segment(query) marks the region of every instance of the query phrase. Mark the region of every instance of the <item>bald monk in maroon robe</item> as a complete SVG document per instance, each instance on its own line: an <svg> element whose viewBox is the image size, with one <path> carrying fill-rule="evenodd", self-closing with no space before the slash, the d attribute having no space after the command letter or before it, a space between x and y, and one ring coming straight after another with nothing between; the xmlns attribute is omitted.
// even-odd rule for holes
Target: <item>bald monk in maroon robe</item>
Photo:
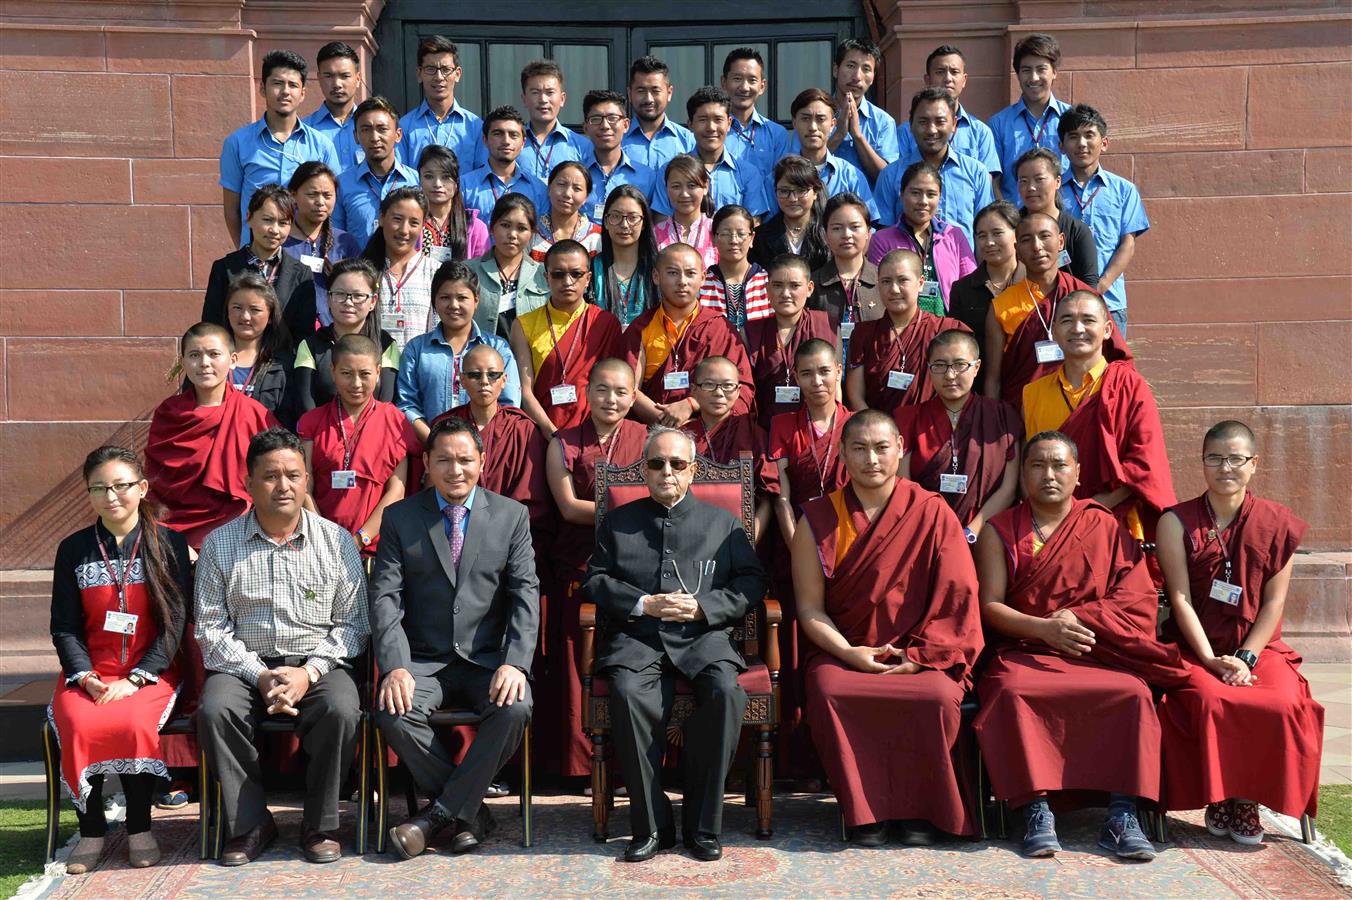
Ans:
<svg viewBox="0 0 1352 900"><path fill-rule="evenodd" d="M1295 553L1309 526L1283 505L1253 495L1247 488L1257 468L1256 440L1247 425L1231 420L1215 424L1204 437L1202 462L1207 491L1202 495L1175 507L1161 518L1156 543L1172 611L1164 636L1181 648L1189 667L1188 683L1167 693L1158 707L1163 728L1165 801L1167 809L1206 808L1205 825L1211 833L1251 845L1263 840L1257 803L1293 817L1316 814L1324 715L1298 669L1301 657L1281 639L1281 621Z"/></svg>
<svg viewBox="0 0 1352 900"><path fill-rule="evenodd" d="M884 842L889 821L899 820L901 841L911 844L933 843L935 829L954 834L973 833L972 797L968 796L963 763L960 705L982 645L976 571L969 553L952 551L963 544L961 528L950 508L936 495L896 477L902 450L894 421L886 413L870 410L855 414L844 426L843 448L850 479L843 488L807 503L793 540L792 559L800 628L815 647L805 670L808 722L848 826L853 826L855 843L873 847Z"/></svg>
<svg viewBox="0 0 1352 900"><path fill-rule="evenodd" d="M536 727L545 738L540 744L551 748L544 761L557 763L558 774L576 778L590 774L591 743L582 731L581 630L578 614L581 600L578 589L594 547L596 466L605 462L622 468L640 460L648 428L627 418L636 394L633 370L625 360L609 358L596 362L587 378L586 395L590 418L579 426L557 430L548 447L546 461L547 482L562 520L545 545L553 584L549 594L551 601L543 617L542 640L544 647L545 677L537 679Z"/></svg>
<svg viewBox="0 0 1352 900"><path fill-rule="evenodd" d="M943 497L958 517L969 543L974 543L986 520L1007 508L1016 500L1018 475L1018 451L1024 430L1017 412L1007 402L974 394L973 385L981 369L980 347L972 333L952 330L942 332L929 343L926 374L937 394L919 406L901 406L895 413L903 448L900 475Z"/></svg>
<svg viewBox="0 0 1352 900"><path fill-rule="evenodd" d="M251 503L245 485L247 447L253 435L279 423L267 409L228 384L234 356L233 340L222 326L201 322L187 330L180 342L180 365L191 386L163 401L153 412L145 454L146 474L151 486L151 497L165 509L163 524L183 533L193 551L199 550L209 532L246 512Z"/></svg>
<svg viewBox="0 0 1352 900"><path fill-rule="evenodd" d="M655 273L662 300L659 305L636 318L624 331L625 358L634 367L639 389L631 415L641 422L680 427L698 414L697 403L691 395L694 366L709 356L723 356L732 360L738 368L741 386L732 411L741 414L752 412L755 400L752 373L742 338L721 311L700 305L698 298L704 275L703 261L698 251L686 244L678 243L665 247L658 256Z"/></svg>
<svg viewBox="0 0 1352 900"><path fill-rule="evenodd" d="M995 650L977 686L981 707L974 724L995 796L1024 811L1023 854L1032 857L1051 856L1060 850L1048 793L1075 791L1109 793L1109 807L1098 844L1123 858L1149 860L1156 852L1140 829L1136 814L1137 798L1159 799L1160 729L1150 687L1177 687L1188 676L1177 649L1156 641L1157 596L1137 545L1107 509L1094 501L1074 499L1072 490L1079 473L1074 442L1056 431L1033 435L1025 449L1021 470L1025 502L992 518L977 540L983 620Z"/></svg>
<svg viewBox="0 0 1352 900"><path fill-rule="evenodd" d="M925 370L926 347L937 334L946 330L971 330L957 319L935 316L919 308L918 299L923 283L923 264L919 256L909 250L893 250L879 262L878 290L886 312L882 318L858 323L850 340L845 389L846 404L854 411L872 407L892 415L900 406L921 404L935 394Z"/></svg>
<svg viewBox="0 0 1352 900"><path fill-rule="evenodd" d="M999 397L1019 409L1024 386L1056 369L1059 361L1051 332L1054 308L1058 301L1077 290L1094 290L1091 286L1058 268L1064 244L1064 237L1055 218L1041 213L1029 213L1023 217L1016 231L1016 256L1025 267L1027 278L1009 286L993 300L987 319L985 345L988 358L984 389L987 396ZM1105 348L1108 358L1131 360L1132 356L1122 335L1115 330Z"/></svg>
<svg viewBox="0 0 1352 900"><path fill-rule="evenodd" d="M768 287L773 316L746 322L745 332L756 393L757 422L767 431L774 416L796 411L802 407L799 389L793 379L793 361L798 348L808 341L818 339L837 344L837 338L826 311L805 309L814 287L806 258L794 255L785 255L771 262L768 272Z"/></svg>

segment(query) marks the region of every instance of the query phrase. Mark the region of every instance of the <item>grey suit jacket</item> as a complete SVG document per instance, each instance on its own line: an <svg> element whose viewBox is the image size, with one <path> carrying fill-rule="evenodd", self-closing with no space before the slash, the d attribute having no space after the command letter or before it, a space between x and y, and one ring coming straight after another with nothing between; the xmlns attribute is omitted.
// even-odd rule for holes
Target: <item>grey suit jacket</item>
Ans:
<svg viewBox="0 0 1352 900"><path fill-rule="evenodd" d="M372 643L382 673L403 667L416 675L433 675L458 657L492 671L506 663L530 672L539 628L539 594L527 510L522 504L479 487L475 495L458 568L452 566L450 545L433 487L389 507L383 517L378 550L373 567L370 590Z"/></svg>

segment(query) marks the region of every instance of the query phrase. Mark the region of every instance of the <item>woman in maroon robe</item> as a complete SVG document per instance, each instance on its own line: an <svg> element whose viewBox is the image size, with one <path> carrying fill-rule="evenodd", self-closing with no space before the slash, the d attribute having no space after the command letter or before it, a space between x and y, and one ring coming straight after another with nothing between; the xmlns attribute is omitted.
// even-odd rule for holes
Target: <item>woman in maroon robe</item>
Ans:
<svg viewBox="0 0 1352 900"><path fill-rule="evenodd" d="M784 256L772 262L768 274L769 295L773 316L747 321L745 331L756 392L756 415L761 428L768 430L774 416L801 409L800 391L793 378L793 362L798 348L809 340L820 339L835 344L837 339L827 314L819 310L806 310L806 304L812 292L813 284L806 260L798 256Z"/></svg>

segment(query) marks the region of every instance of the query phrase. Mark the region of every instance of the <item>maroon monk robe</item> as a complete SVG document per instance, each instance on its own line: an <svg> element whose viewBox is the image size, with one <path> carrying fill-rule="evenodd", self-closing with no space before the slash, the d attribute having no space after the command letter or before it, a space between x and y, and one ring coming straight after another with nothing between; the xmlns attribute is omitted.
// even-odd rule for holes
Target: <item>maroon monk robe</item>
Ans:
<svg viewBox="0 0 1352 900"><path fill-rule="evenodd" d="M736 413L748 413L753 410L755 399L754 383L747 353L740 337L725 315L713 308L700 306L678 342L674 353L668 355L651 378L644 379L638 387L652 402L663 405L687 398L690 393L688 388L664 388L664 378L668 372L686 371L693 382L695 366L704 359L714 356L722 356L731 360L738 368L742 387L732 411ZM636 365L643 347L643 333L662 308L658 306L643 313L626 328L623 335L625 358L632 365Z"/></svg>
<svg viewBox="0 0 1352 900"><path fill-rule="evenodd" d="M945 492L940 494L955 512L960 522L967 526L1001 485L1007 464L1014 459L1023 435L1023 425L1016 410L1007 403L972 393L961 412L955 429L941 398L936 395L918 406L904 406L897 409L895 416L902 439L903 451L911 456L910 479L927 490L939 493L943 474L967 475L967 493Z"/></svg>
<svg viewBox="0 0 1352 900"><path fill-rule="evenodd" d="M957 319L936 316L924 310L917 310L915 317L898 338L894 336L890 317L857 323L849 343L849 369L864 367L865 402L868 407L893 414L899 406L923 403L935 394L926 366L926 352L929 342L942 331L953 329L970 333L968 326ZM889 375L893 371L905 372L909 379L909 386L904 389L888 387Z"/></svg>
<svg viewBox="0 0 1352 900"><path fill-rule="evenodd" d="M786 345L780 346L777 319L773 317L746 322L745 331L756 392L756 408L758 424L768 432L773 416L797 410L802 406L801 401L776 402L776 389L782 387L797 387L792 374L795 353L805 341L816 338L837 345L837 337L826 312L816 310L805 310Z"/></svg>
<svg viewBox="0 0 1352 900"><path fill-rule="evenodd" d="M1031 311L1006 342L1003 352L1001 367L1001 398L1020 410L1024 386L1058 368L1061 362L1037 363L1036 342L1051 340L1042 322L1050 323L1053 319L1055 303L1076 289L1097 293L1092 287L1066 272L1059 271L1051 293L1040 302L1037 311ZM1132 355L1120 330L1115 327L1104 345L1104 355L1109 360L1132 360Z"/></svg>
<svg viewBox="0 0 1352 900"><path fill-rule="evenodd" d="M1240 796L1293 817L1316 814L1324 713L1298 669L1302 658L1281 639L1280 623L1258 659L1255 684L1246 687L1228 686L1201 664L1171 619L1166 625L1166 639L1176 642L1190 665L1189 683L1166 694L1158 707L1163 731L1165 800L1168 809L1192 809ZM1204 495L1172 508L1183 525L1192 604L1215 654L1232 654L1244 642L1259 613L1264 587L1291 559L1309 526L1285 507L1249 494L1234 521L1217 535ZM1212 582L1219 578L1242 588L1238 605L1210 599ZM1228 579L1225 564L1227 553L1231 564Z"/></svg>
<svg viewBox="0 0 1352 900"><path fill-rule="evenodd" d="M697 415L688 421L682 428L694 438L696 453L719 464L728 465L736 461L743 450L751 452L753 456L753 471L757 495L779 492L777 468L766 459L767 436L752 416L731 413L714 427L711 432L707 430L701 417Z"/></svg>
<svg viewBox="0 0 1352 900"><path fill-rule="evenodd" d="M248 444L255 434L279 424L273 414L239 390L227 389L221 406L199 406L192 386L164 400L153 412L145 453L146 473L151 486L150 495L166 510L162 523L183 533L192 549L199 550L209 532L244 513L251 506L245 483Z"/></svg>
<svg viewBox="0 0 1352 900"><path fill-rule="evenodd" d="M583 315L578 317L559 338L556 348L546 355L534 377L533 392L556 429L571 428L587 420L591 414L586 398L587 377L593 365L601 359L622 353L622 325L612 313L588 303ZM550 392L553 387L566 384L573 385L577 399L574 403L554 405Z"/></svg>
<svg viewBox="0 0 1352 900"><path fill-rule="evenodd" d="M964 544L962 530L951 510L939 497L899 478L891 498L870 524L851 486L808 502L804 510L826 578L825 611L850 645L879 646L889 642L925 670L911 675L882 675L858 671L814 647L805 674L809 724L847 823L851 826L892 819L922 818L950 834L972 834L975 820L966 787L960 706L974 664L983 647L976 570L969 554L951 552ZM837 565L841 513L849 516L856 536Z"/></svg>
<svg viewBox="0 0 1352 900"><path fill-rule="evenodd" d="M1107 509L1094 501L1075 500L1071 512L1036 555L1030 509L1026 501L993 517L989 523L1003 543L1010 575L1004 602L1017 611L1041 618L1067 608L1096 636L1093 650L1081 657L1064 656L1039 642L1001 638L977 688L982 706L974 725L996 797L1021 807L1042 792L1064 790L1118 792L1153 799L1159 798L1160 730L1149 685L1169 688L1186 680L1186 669L1176 649L1155 639L1158 600L1138 546Z"/></svg>

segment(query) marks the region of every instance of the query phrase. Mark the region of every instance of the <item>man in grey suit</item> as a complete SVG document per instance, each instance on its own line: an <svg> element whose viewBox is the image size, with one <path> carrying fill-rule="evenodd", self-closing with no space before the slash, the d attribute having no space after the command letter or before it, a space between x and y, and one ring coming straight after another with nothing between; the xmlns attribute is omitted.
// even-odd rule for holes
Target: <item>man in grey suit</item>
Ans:
<svg viewBox="0 0 1352 900"><path fill-rule="evenodd" d="M610 511L597 529L595 548L582 589L595 603L606 630L595 668L610 681L610 708L616 753L629 792L632 838L623 858L639 863L676 844L672 809L660 782L660 769L678 674L693 685L697 710L684 724L684 787L682 815L684 844L698 860L711 861L722 857L720 841L724 784L738 740L748 696L737 681L746 664L731 643L731 630L764 595L768 579L738 519L725 510L687 495L694 473L695 444L686 432L656 425L645 444L646 478L650 496Z"/></svg>
<svg viewBox="0 0 1352 900"><path fill-rule="evenodd" d="M382 674L375 724L410 771L419 788L436 797L429 805L390 829L391 847L404 859L419 855L436 833L454 824L453 853L475 849L493 824L482 801L493 778L519 747L531 714L532 696L527 673L534 655L539 623L538 587L526 507L477 486L483 460L483 444L474 424L465 420L447 419L431 428L424 457L430 488L385 510L370 586L373 648ZM473 708L483 718L464 761L457 768L427 722L432 711L450 705Z"/></svg>

